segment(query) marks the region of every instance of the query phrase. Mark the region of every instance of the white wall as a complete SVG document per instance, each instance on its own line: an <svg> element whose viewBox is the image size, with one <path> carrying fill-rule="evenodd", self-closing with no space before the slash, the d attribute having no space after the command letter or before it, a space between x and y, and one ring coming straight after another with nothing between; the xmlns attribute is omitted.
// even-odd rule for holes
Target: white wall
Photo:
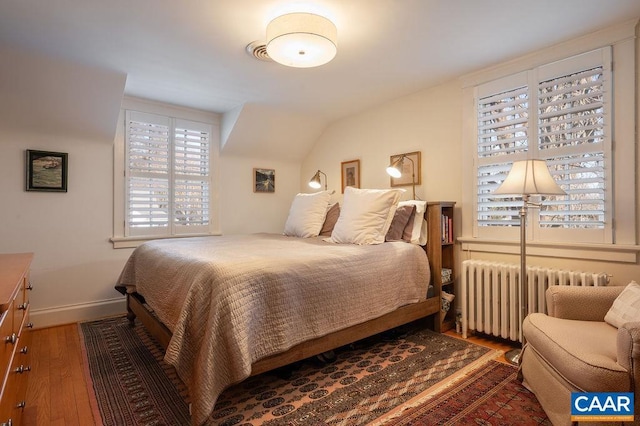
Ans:
<svg viewBox="0 0 640 426"><path fill-rule="evenodd" d="M0 253L19 252L35 252L31 276L34 288L31 294L31 317L37 327L106 315L124 308L119 296L112 288L128 255L126 251L114 251L109 240L112 228L112 145L103 141L70 138L62 134L35 134L26 132L14 133L0 132L0 189L2 204L0 211ZM24 192L25 149L51 150L68 153L68 193Z"/></svg>
<svg viewBox="0 0 640 426"><path fill-rule="evenodd" d="M417 197L432 201L436 200L459 201L461 197L461 171L459 164L461 141L461 93L457 82L453 81L448 83L412 94L336 122L327 128L303 163L300 184L303 189L318 168L327 174L329 190L334 189L338 195L341 191L341 162L360 159L361 188L389 188L390 180L385 171L392 155L421 150L421 185L416 188ZM403 199L411 198L411 186L406 186L407 192Z"/></svg>
<svg viewBox="0 0 640 426"><path fill-rule="evenodd" d="M234 234L264 232L277 233L282 233L291 203L296 193L300 192L300 164L260 158L251 158L222 155L220 159L220 198L219 203L221 210L220 214L221 230L223 234ZM253 193L253 168L275 169L275 193Z"/></svg>

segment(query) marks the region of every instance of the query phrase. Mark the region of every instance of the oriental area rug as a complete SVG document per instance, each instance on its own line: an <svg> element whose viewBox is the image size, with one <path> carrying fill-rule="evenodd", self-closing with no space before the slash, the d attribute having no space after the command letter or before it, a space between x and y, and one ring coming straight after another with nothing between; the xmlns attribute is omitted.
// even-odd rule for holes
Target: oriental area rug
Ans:
<svg viewBox="0 0 640 426"><path fill-rule="evenodd" d="M306 425L404 425L467 424L501 425L516 424L550 424L534 396L515 379L516 368L493 361L497 351L425 329L419 321L338 349L324 357L308 359L277 370L252 377L224 391L219 399L207 425ZM138 322L132 328L126 318L120 317L79 324L88 380L95 418L101 425L190 425L188 392L171 367L162 361L162 349Z"/></svg>

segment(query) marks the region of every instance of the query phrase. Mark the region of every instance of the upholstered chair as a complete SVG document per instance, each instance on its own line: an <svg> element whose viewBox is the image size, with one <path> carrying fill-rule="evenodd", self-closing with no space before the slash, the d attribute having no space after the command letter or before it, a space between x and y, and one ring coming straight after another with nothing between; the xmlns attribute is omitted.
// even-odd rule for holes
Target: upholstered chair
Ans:
<svg viewBox="0 0 640 426"><path fill-rule="evenodd" d="M554 286L547 289L546 296L548 314L537 313L529 314L523 323L524 346L520 362L520 376L525 386L533 392L554 425L571 425L571 392L635 392L635 410L640 409L640 392L636 392L635 382L640 376L640 319L636 313L622 313L628 317L611 321L619 313L614 310L621 307L621 299L629 300L629 291L622 286L600 287L578 287ZM640 424L640 414L635 414L636 424ZM624 289L625 295L618 297ZM631 322L625 322L631 317ZM617 328L611 322L617 323Z"/></svg>

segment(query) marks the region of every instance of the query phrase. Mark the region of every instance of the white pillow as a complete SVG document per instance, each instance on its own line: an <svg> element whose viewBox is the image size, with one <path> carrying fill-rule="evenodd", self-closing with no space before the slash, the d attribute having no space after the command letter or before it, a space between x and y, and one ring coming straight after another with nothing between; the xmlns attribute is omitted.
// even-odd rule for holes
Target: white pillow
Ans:
<svg viewBox="0 0 640 426"><path fill-rule="evenodd" d="M605 316L604 321L617 328L618 328L628 322L640 321L640 285L632 280L618 296Z"/></svg>
<svg viewBox="0 0 640 426"><path fill-rule="evenodd" d="M411 242L413 244L425 245L427 241L427 229L426 222L424 219L424 214L426 210L426 201L416 200L409 200L398 203L398 206L411 205L415 205L416 209L414 218Z"/></svg>
<svg viewBox="0 0 640 426"><path fill-rule="evenodd" d="M326 191L321 191L313 194L300 193L296 195L292 203L287 220L285 224L284 235L300 237L305 238L318 236L322 228L328 208L330 197L330 193Z"/></svg>
<svg viewBox="0 0 640 426"><path fill-rule="evenodd" d="M397 207L397 203L403 191L398 189L383 190L373 189L360 189L352 187L346 187L340 214L331 235L330 241L336 243L350 243L362 245L384 243L386 234L390 226Z"/></svg>

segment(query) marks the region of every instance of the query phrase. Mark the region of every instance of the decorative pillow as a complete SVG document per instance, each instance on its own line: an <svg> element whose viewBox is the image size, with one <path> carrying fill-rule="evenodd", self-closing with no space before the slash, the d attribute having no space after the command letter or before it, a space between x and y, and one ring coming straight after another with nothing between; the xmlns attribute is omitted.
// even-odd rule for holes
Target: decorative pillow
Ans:
<svg viewBox="0 0 640 426"><path fill-rule="evenodd" d="M403 239L404 231L409 221L415 213L415 205L406 205L397 208L388 231L385 238L385 241L402 241Z"/></svg>
<svg viewBox="0 0 640 426"><path fill-rule="evenodd" d="M324 223L319 235L324 236L330 236L334 228L340 214L340 207L339 203L335 203L328 209Z"/></svg>
<svg viewBox="0 0 640 426"><path fill-rule="evenodd" d="M403 190L393 189L388 190L372 189L360 189L352 187L346 187L340 214L331 235L330 241L336 243L350 243L362 245L384 243L386 234L390 226L396 210L398 201Z"/></svg>
<svg viewBox="0 0 640 426"><path fill-rule="evenodd" d="M412 206L413 208L412 214L411 214L403 231L402 240L411 244L414 222L416 219L417 221L416 215L415 206Z"/></svg>
<svg viewBox="0 0 640 426"><path fill-rule="evenodd" d="M631 281L615 300L612 306L605 316L604 321L617 328L628 322L636 321L640 321L640 285L634 281Z"/></svg>
<svg viewBox="0 0 640 426"><path fill-rule="evenodd" d="M321 191L313 194L300 193L296 195L292 203L287 220L285 224L284 235L300 237L305 238L318 236L325 220L330 197L330 193L326 191Z"/></svg>
<svg viewBox="0 0 640 426"><path fill-rule="evenodd" d="M411 237L410 242L414 244L426 245L427 239L427 229L426 222L424 219L424 214L426 210L426 201L416 200L409 200L407 201L403 201L398 204L398 206L411 205L415 205L416 208L414 216L413 224L413 228L411 231Z"/></svg>

